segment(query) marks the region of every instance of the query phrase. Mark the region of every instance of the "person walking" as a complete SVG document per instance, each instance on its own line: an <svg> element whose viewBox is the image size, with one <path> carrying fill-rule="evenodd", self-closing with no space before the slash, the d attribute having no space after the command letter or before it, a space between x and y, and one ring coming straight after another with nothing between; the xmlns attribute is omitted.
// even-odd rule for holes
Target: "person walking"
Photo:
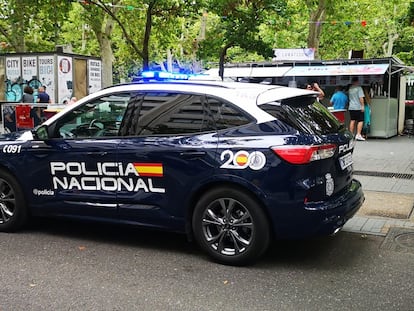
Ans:
<svg viewBox="0 0 414 311"><path fill-rule="evenodd" d="M355 139L359 141L365 141L361 134L363 128L364 118L364 93L362 88L359 84L359 80L357 76L352 78L352 83L350 87L348 92L349 100L349 106L348 111L349 109L350 119L349 129L354 135L355 129L356 131Z"/></svg>

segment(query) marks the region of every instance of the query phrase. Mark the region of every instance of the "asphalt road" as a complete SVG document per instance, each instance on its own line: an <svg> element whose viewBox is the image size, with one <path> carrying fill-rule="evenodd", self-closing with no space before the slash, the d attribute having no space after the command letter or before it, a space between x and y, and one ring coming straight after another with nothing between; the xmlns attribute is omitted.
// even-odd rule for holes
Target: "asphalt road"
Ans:
<svg viewBox="0 0 414 311"><path fill-rule="evenodd" d="M383 237L361 235L343 232L336 236L304 241L277 242L258 264L248 267L229 267L210 262L192 243L187 242L184 236L179 235L103 225L94 225L49 220L38 223L19 233L12 234L0 233L1 262L0 267L0 311L38 310L202 310L414 310L414 252L391 251L382 247Z"/></svg>

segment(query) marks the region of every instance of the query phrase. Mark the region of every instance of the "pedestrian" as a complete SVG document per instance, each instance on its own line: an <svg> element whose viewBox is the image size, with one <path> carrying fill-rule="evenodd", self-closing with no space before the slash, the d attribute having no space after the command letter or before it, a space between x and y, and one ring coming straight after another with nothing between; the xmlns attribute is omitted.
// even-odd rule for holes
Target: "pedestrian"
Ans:
<svg viewBox="0 0 414 311"><path fill-rule="evenodd" d="M40 86L38 90L38 100L37 98L38 103L51 103L51 101L50 97L46 92L46 86Z"/></svg>
<svg viewBox="0 0 414 311"><path fill-rule="evenodd" d="M24 88L24 92L21 101L21 103L29 104L28 103L32 104L36 101L33 94L34 92L33 88L28 85L27 84ZM33 120L34 127L40 124L41 122L40 114L41 112L39 108L32 107L30 110L30 116Z"/></svg>
<svg viewBox="0 0 414 311"><path fill-rule="evenodd" d="M16 129L15 114L15 107L13 107L9 105L5 105L3 108L3 117L4 127L5 131L7 129L8 132L14 132L18 129Z"/></svg>
<svg viewBox="0 0 414 311"><path fill-rule="evenodd" d="M50 96L46 93L46 86L43 85L38 88L38 92L37 101L39 104L50 104L51 102ZM35 119L35 126L36 126L46 119L44 115L44 110L48 107L38 107L36 113L38 119Z"/></svg>
<svg viewBox="0 0 414 311"><path fill-rule="evenodd" d="M334 110L343 110L347 108L348 104L348 97L344 91L344 90L343 86L336 86L335 91L330 100L330 105L332 105Z"/></svg>
<svg viewBox="0 0 414 311"><path fill-rule="evenodd" d="M351 85L348 92L349 100L349 108L348 108L350 116L350 122L349 129L354 135L356 130L355 140L362 141L366 140L362 137L362 132L364 120L364 92L362 88L359 84L359 80L358 77L353 77Z"/></svg>
<svg viewBox="0 0 414 311"><path fill-rule="evenodd" d="M34 94L33 96L34 91L33 88L28 85L27 84L24 88L24 92L21 101L21 103L34 103Z"/></svg>
<svg viewBox="0 0 414 311"><path fill-rule="evenodd" d="M69 102L68 104L73 104L77 102L77 98L76 97L72 97Z"/></svg>
<svg viewBox="0 0 414 311"><path fill-rule="evenodd" d="M317 100L320 102L320 101L324 99L325 95L324 91L321 88L317 82L313 82L309 84L308 83L306 89L316 91L314 92L318 92Z"/></svg>
<svg viewBox="0 0 414 311"><path fill-rule="evenodd" d="M364 121L363 128L361 133L364 138L367 139L369 132L370 134L371 120L371 97L368 89L364 87L363 89L364 93Z"/></svg>

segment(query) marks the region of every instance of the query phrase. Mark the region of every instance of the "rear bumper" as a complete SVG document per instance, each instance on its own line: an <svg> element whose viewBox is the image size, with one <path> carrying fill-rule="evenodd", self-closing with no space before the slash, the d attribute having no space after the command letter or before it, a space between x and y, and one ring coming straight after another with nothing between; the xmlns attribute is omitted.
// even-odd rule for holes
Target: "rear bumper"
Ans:
<svg viewBox="0 0 414 311"><path fill-rule="evenodd" d="M357 212L362 205L365 199L360 182L354 179L349 186L348 190L340 196L328 201L307 203L290 215L289 223L279 224L275 223L275 233L278 238L304 238L313 236L333 234L343 227L348 220Z"/></svg>
<svg viewBox="0 0 414 311"><path fill-rule="evenodd" d="M333 201L329 201L322 203L305 204L305 210L310 213L315 213L322 222L322 225L316 233L323 234L330 234L343 227L346 222L357 212L362 205L365 199L361 184L360 182L354 179L351 183L348 192L337 198Z"/></svg>

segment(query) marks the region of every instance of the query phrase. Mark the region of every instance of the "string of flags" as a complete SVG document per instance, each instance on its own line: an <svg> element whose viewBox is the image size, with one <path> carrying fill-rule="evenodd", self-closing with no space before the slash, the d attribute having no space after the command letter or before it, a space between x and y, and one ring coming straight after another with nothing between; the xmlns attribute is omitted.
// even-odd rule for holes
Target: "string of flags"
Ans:
<svg viewBox="0 0 414 311"><path fill-rule="evenodd" d="M334 20L330 21L312 21L304 22L310 24L315 24L318 26L322 25L323 24L329 24L334 26L339 25L344 25L350 27L353 25L362 25L360 26L365 27L368 25L368 21L366 20L346 21L341 21ZM381 20L376 19L372 22L375 26L379 25L380 21ZM291 25L292 22L291 21L287 21L287 26Z"/></svg>

